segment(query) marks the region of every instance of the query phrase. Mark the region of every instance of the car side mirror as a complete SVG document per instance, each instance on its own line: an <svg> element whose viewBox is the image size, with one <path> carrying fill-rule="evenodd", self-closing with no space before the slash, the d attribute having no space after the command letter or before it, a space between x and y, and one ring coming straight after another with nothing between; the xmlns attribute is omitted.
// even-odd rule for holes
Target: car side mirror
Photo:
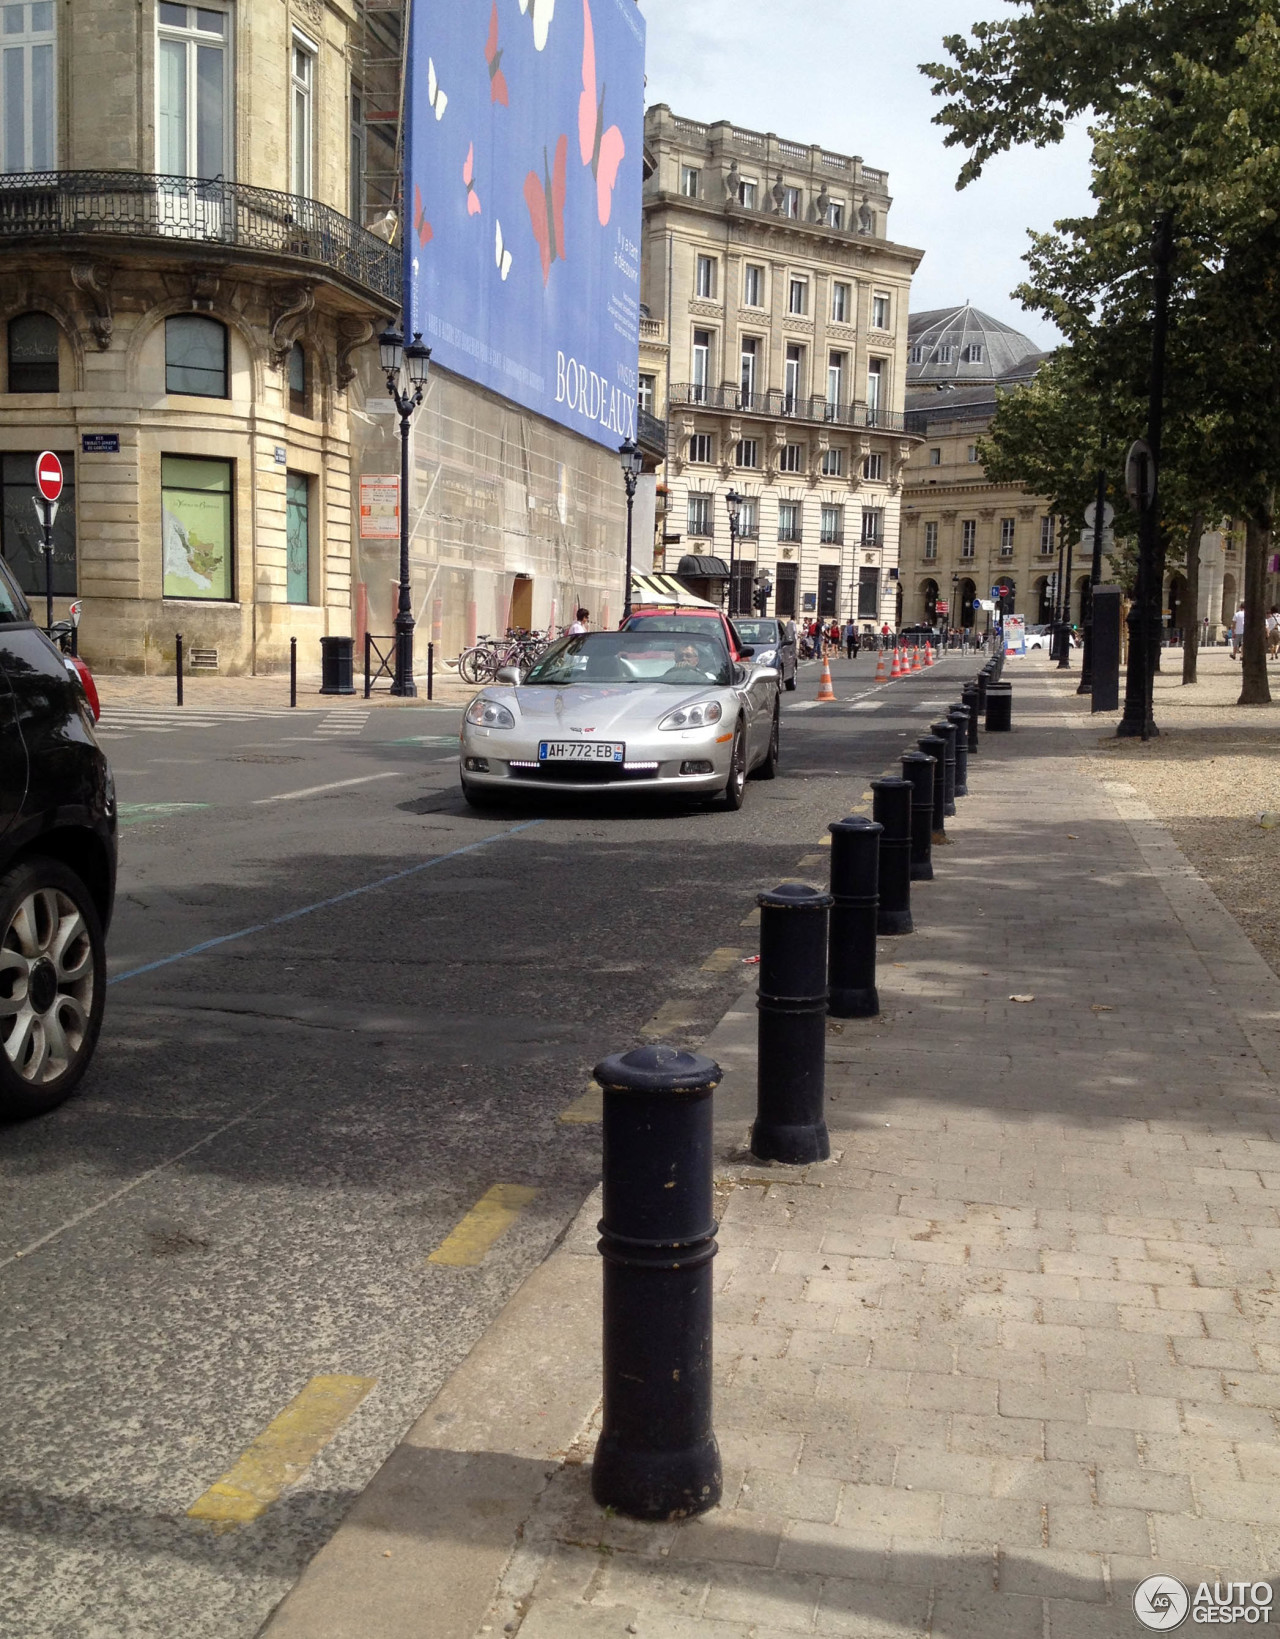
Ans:
<svg viewBox="0 0 1280 1639"><path fill-rule="evenodd" d="M743 644L740 648L740 654L745 659L749 659L754 655L755 651L754 646Z"/></svg>
<svg viewBox="0 0 1280 1639"><path fill-rule="evenodd" d="M775 682L780 681L780 671L775 667L762 665L752 668L754 679Z"/></svg>
<svg viewBox="0 0 1280 1639"><path fill-rule="evenodd" d="M499 668L497 672L495 681L502 684L519 685L522 681L522 673L518 667L507 666Z"/></svg>

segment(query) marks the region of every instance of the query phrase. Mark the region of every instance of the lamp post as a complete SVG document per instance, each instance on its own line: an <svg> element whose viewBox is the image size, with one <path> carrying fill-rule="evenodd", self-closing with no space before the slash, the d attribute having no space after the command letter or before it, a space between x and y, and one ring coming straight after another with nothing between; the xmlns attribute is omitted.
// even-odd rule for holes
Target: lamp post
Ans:
<svg viewBox="0 0 1280 1639"><path fill-rule="evenodd" d="M414 625L410 588L409 545L410 435L413 413L421 403L429 369L430 350L423 345L420 332L414 332L412 341L406 346L401 334L392 324L379 337L380 362L385 373L388 391L400 417L400 541L398 606L395 621L395 670L390 692L396 696L414 697L417 692L414 680ZM402 379L407 372L408 391L401 387Z"/></svg>
<svg viewBox="0 0 1280 1639"><path fill-rule="evenodd" d="M730 488L725 498L728 515L730 535L730 570L728 612L730 619L737 611L735 607L737 599L736 551L737 545L739 516L743 498L734 490Z"/></svg>
<svg viewBox="0 0 1280 1639"><path fill-rule="evenodd" d="M635 441L628 439L619 447L619 452L626 494L627 515L625 581L623 601L623 622L631 617L632 608L633 507L638 478L643 469L643 457Z"/></svg>

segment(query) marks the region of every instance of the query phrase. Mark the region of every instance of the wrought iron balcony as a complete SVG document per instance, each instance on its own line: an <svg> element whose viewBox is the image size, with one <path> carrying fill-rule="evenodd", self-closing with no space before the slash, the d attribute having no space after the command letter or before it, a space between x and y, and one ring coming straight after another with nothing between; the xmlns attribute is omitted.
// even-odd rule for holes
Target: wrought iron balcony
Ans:
<svg viewBox="0 0 1280 1639"><path fill-rule="evenodd" d="M665 459L667 451L667 423L640 407L637 413L637 430L636 441L646 452Z"/></svg>
<svg viewBox="0 0 1280 1639"><path fill-rule="evenodd" d="M319 276L332 278L398 307L401 295L401 253L336 210L315 200L227 181L125 171L67 171L0 175L0 245L32 240L133 240L192 245L303 264Z"/></svg>
<svg viewBox="0 0 1280 1639"><path fill-rule="evenodd" d="M668 393L671 406L689 406L778 419L793 419L798 421L919 436L902 412L889 411L861 402L846 403L815 396L801 396L776 389L760 392L749 392L734 386L717 386L690 383L672 385Z"/></svg>

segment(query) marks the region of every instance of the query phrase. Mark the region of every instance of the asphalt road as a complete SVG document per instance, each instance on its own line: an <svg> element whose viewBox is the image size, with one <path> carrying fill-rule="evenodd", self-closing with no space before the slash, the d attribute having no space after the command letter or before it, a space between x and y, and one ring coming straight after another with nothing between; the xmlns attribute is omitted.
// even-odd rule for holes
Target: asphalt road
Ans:
<svg viewBox="0 0 1280 1639"><path fill-rule="evenodd" d="M838 705L815 705L816 667L785 697L781 777L752 784L740 814L611 805L598 797L589 811L545 805L505 817L472 815L457 792L455 707L234 715L137 711L103 724L122 799L121 868L106 1022L96 1062L77 1098L44 1121L0 1128L0 1323L6 1343L0 1391L0 1634L21 1639L249 1639L406 1428L563 1230L598 1177L599 1126L558 1119L584 1093L597 1058L629 1046L664 1004L671 1038L697 1042L752 980L733 951L754 951L753 894L787 877L822 878L815 845L916 737L975 667L959 660L876 691L868 658L834 665ZM311 1381L328 1373L365 1380L355 1410L285 1474L283 1493L255 1520L223 1529L187 1513ZM495 1183L537 1191L476 1267L454 1267L428 1259Z"/></svg>

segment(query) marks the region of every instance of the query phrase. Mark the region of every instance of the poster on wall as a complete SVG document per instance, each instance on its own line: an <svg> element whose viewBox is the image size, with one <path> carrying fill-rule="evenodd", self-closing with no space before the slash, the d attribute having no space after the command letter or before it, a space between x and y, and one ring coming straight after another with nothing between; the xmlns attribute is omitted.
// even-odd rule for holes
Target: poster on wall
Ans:
<svg viewBox="0 0 1280 1639"><path fill-rule="evenodd" d="M399 538L399 508L400 480L398 474L362 474L360 481L360 535L362 539Z"/></svg>
<svg viewBox="0 0 1280 1639"><path fill-rule="evenodd" d="M612 449L635 435L638 355L645 24L633 0L428 0L413 7L406 75L405 222L406 333L420 332L436 363Z"/></svg>
<svg viewBox="0 0 1280 1639"><path fill-rule="evenodd" d="M165 597L229 600L234 596L231 505L231 463L219 461L165 457L162 462L163 593Z"/></svg>

